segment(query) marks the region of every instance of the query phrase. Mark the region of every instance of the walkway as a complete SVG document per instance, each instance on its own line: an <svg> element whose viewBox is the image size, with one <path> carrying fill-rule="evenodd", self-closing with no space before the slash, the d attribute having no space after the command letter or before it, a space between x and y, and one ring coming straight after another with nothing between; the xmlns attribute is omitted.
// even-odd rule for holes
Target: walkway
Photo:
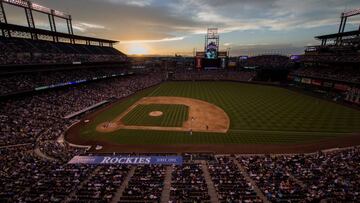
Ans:
<svg viewBox="0 0 360 203"><path fill-rule="evenodd" d="M83 187L83 185L87 184L88 182L91 178L92 177L96 175L100 169L99 165L98 167L95 168L94 171L90 172L92 173L88 175L84 181L83 181L77 186L76 187L68 196L63 202L63 203L67 203L71 201L71 199L75 198L76 193L79 189Z"/></svg>
<svg viewBox="0 0 360 203"><path fill-rule="evenodd" d="M210 197L210 201L213 203L219 203L218 196L216 191L212 180L209 172L207 166L207 162L205 161L199 161L201 162L201 166L203 171L203 173L208 190L208 193Z"/></svg>
<svg viewBox="0 0 360 203"><path fill-rule="evenodd" d="M166 169L164 182L164 186L162 192L161 199L161 203L168 203L170 199L170 193L171 183L173 168L172 166L167 166Z"/></svg>
<svg viewBox="0 0 360 203"><path fill-rule="evenodd" d="M124 191L128 185L129 181L134 174L136 167L137 166L132 166L130 170L124 180L121 185L117 190L114 196L111 201L111 203L115 203L119 201L122 196L122 195Z"/></svg>
<svg viewBox="0 0 360 203"><path fill-rule="evenodd" d="M254 180L252 180L246 170L235 158L231 157L231 158L237 166L247 182L250 182L251 184L254 188L254 190L259 198L264 202L262 203L270 203L270 202L264 195L260 189L259 189Z"/></svg>
<svg viewBox="0 0 360 203"><path fill-rule="evenodd" d="M47 155L42 152L41 151L39 147L36 147L34 150L34 154L43 159L52 161L56 161L58 160L54 158Z"/></svg>

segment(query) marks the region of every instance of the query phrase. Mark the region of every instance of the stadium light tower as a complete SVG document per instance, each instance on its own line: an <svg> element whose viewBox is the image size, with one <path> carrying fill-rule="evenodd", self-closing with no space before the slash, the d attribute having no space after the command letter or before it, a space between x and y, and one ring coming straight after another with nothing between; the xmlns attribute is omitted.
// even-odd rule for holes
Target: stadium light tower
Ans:
<svg viewBox="0 0 360 203"><path fill-rule="evenodd" d="M206 37L205 38L205 47L204 51L206 52L207 46L208 46L210 42L214 42L218 50L219 48L219 39L218 28L208 28Z"/></svg>
<svg viewBox="0 0 360 203"><path fill-rule="evenodd" d="M63 12L48 8L38 4L34 3L33 3L29 0L0 0L0 22L3 23L7 24L6 14L4 9L3 4L4 3L18 7L24 8L27 21L29 29L30 28L34 28L35 30L36 26L35 21L33 15L33 11L39 12L48 15L49 22L51 30L51 31L56 32L56 28L55 17L61 18L66 20L68 30L68 34L74 35L73 34L72 20L71 15L70 15ZM2 29L3 36L10 36L10 31L7 31ZM37 39L37 34L33 33L31 34L32 39ZM54 37L54 41L58 41L58 39Z"/></svg>
<svg viewBox="0 0 360 203"><path fill-rule="evenodd" d="M355 9L351 10L350 10L342 13L341 16L341 20L338 32L339 34L344 32L345 30L345 28L347 21L348 18L351 17L358 15L360 15L360 8ZM337 43L338 43L343 39L340 37L338 38L337 39Z"/></svg>
<svg viewBox="0 0 360 203"><path fill-rule="evenodd" d="M219 50L219 39L218 28L208 28L207 33L207 34L205 37L205 44L204 51L207 56L205 57L209 58L213 58L214 59L218 57L217 55Z"/></svg>

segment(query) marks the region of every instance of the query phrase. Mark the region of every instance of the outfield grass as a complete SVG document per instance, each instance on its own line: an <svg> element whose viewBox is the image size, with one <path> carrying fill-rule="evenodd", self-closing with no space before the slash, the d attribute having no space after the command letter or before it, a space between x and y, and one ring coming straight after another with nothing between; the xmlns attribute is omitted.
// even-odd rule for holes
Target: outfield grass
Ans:
<svg viewBox="0 0 360 203"><path fill-rule="evenodd" d="M110 109L101 113L91 124L81 130L81 135L83 139L107 139L117 143L130 144L211 144L242 143L299 143L326 138L342 136L355 132L360 132L360 111L355 110L350 108L327 101L294 92L283 88L268 86L230 82L168 82L138 93ZM231 122L228 134L204 133L195 133L191 136L185 132L168 132L133 130L121 130L110 133L100 133L95 131L95 127L102 122L112 120L136 101L145 96L174 96L194 98L206 101L219 106L229 115Z"/></svg>
<svg viewBox="0 0 360 203"><path fill-rule="evenodd" d="M182 105L157 104L156 104L140 104L122 118L122 122L127 125L146 126L152 126L173 127L182 127L183 123L188 119L188 106ZM149 116L149 113L153 111L159 111L163 112L163 116L155 117Z"/></svg>

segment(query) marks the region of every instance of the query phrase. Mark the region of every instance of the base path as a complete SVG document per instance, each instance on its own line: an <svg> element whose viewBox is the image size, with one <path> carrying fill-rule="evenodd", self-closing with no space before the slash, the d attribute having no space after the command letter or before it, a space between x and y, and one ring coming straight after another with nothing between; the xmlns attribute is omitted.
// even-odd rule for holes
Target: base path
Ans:
<svg viewBox="0 0 360 203"><path fill-rule="evenodd" d="M99 124L96 129L99 132L113 132L120 129L147 130L177 131L188 131L192 130L194 132L208 132L225 133L228 131L230 124L230 120L228 116L224 110L217 106L213 104L200 100L190 98L180 97L172 97L160 96L158 97L145 97L136 102L125 111L111 121L109 121ZM185 105L189 107L189 113L188 120L184 122L182 127L172 127L150 126L144 126L126 125L122 122L122 118L130 112L136 107L141 104L143 105L150 104L176 104Z"/></svg>

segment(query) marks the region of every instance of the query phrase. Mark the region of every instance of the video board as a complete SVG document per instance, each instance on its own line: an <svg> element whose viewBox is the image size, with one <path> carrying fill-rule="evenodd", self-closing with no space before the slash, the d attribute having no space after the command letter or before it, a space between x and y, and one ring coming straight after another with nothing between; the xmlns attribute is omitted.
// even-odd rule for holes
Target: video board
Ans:
<svg viewBox="0 0 360 203"><path fill-rule="evenodd" d="M215 42L210 42L207 46L205 56L208 59L216 59L218 57L217 54L218 48Z"/></svg>

